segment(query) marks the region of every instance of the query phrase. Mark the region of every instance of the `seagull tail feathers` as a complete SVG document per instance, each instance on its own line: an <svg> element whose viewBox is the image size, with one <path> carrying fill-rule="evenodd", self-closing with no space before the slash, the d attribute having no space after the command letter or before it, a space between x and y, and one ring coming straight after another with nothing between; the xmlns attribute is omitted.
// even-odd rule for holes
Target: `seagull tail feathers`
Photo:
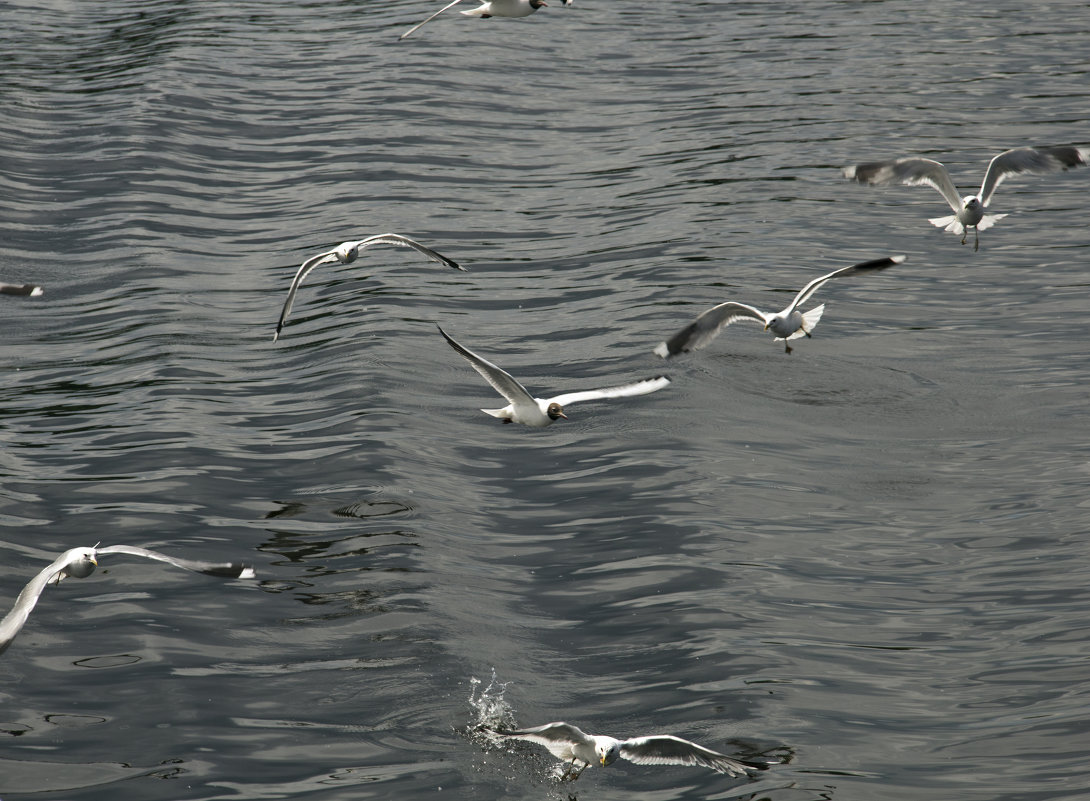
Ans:
<svg viewBox="0 0 1090 801"><path fill-rule="evenodd" d="M507 418L509 414L508 406L500 409L481 409L481 411L494 417L501 418Z"/></svg>

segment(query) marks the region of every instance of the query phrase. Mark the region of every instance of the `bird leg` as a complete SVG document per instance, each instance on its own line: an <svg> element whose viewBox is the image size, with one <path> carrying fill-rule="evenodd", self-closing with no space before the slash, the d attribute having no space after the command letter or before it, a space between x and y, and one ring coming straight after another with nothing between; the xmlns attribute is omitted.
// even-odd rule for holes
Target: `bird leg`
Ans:
<svg viewBox="0 0 1090 801"><path fill-rule="evenodd" d="M793 349L785 341L785 353L787 354L791 354Z"/></svg>
<svg viewBox="0 0 1090 801"><path fill-rule="evenodd" d="M974 252L977 252L979 249L979 230L977 226L974 226L975 240L974 248Z"/></svg>
<svg viewBox="0 0 1090 801"><path fill-rule="evenodd" d="M590 763L584 763L582 767L577 771L575 768L575 764L578 759L573 757L572 761L560 778L560 781L570 780L573 781L577 780L581 774Z"/></svg>

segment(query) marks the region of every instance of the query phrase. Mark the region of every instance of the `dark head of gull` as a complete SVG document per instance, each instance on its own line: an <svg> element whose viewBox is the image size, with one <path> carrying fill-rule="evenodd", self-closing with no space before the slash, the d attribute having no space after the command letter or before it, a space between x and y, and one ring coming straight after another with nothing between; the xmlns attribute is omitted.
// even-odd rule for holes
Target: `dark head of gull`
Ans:
<svg viewBox="0 0 1090 801"><path fill-rule="evenodd" d="M554 421L560 418L568 419L564 413L562 407L557 403L554 402L549 404L546 410L546 413L549 418Z"/></svg>
<svg viewBox="0 0 1090 801"><path fill-rule="evenodd" d="M530 6L535 10L548 4L543 0L530 0Z"/></svg>

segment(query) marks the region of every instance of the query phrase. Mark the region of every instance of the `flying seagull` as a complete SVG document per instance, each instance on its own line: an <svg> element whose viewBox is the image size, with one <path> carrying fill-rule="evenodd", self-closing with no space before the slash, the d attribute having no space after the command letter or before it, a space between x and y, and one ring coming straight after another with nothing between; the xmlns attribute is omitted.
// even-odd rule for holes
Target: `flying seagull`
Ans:
<svg viewBox="0 0 1090 801"><path fill-rule="evenodd" d="M900 255L872 260L834 271L811 281L800 291L786 308L777 314L766 313L746 304L734 302L725 302L705 311L692 322L669 339L659 344L654 351L658 356L665 358L684 352L701 349L711 342L723 328L738 320L752 320L763 324L765 330L771 330L776 336L776 341L785 340L785 353L792 353L792 348L786 342L803 336L809 337L823 314L824 304L804 313L798 310L824 283L832 279L865 272L882 270L905 261L907 256Z"/></svg>
<svg viewBox="0 0 1090 801"><path fill-rule="evenodd" d="M1054 173L1073 167L1090 164L1090 150L1071 146L1055 147L1023 147L1007 150L994 157L990 162L978 194L961 197L944 165L931 159L912 157L888 161L854 165L843 168L844 176L859 183L882 186L895 185L928 185L939 191L953 210L953 215L928 219L933 225L962 236L961 243L965 245L969 226L975 229L974 251L979 249L979 230L986 230L1007 214L985 214L993 193L1006 178L1019 173L1042 174Z"/></svg>
<svg viewBox="0 0 1090 801"><path fill-rule="evenodd" d="M256 575L251 567L236 563L215 563L177 558L139 547L116 545L103 548L97 546L92 548L80 547L67 550L52 563L41 571L29 582L18 596L12 609L0 622L0 654L4 651L23 627L47 584L55 584L67 577L85 578L93 573L98 563L98 556L115 553L134 555L165 562L189 570L222 577L241 578L252 578Z"/></svg>
<svg viewBox="0 0 1090 801"><path fill-rule="evenodd" d="M461 11L463 15L486 19L492 17L524 17L534 13L537 9L549 5L543 0L491 0L474 9ZM398 38L403 39L409 36L422 26L463 0L454 0L404 33ZM564 5L571 5L572 0L563 0Z"/></svg>
<svg viewBox="0 0 1090 801"><path fill-rule="evenodd" d="M707 767L732 777L749 777L751 771L765 770L777 760L752 761L729 757L689 741L670 735L653 735L620 740L604 735L588 735L575 726L564 722L555 722L535 727L522 729L493 729L493 733L503 737L525 740L543 745L558 759L570 762L560 780L577 780L583 771L594 762L607 767L620 757L637 764L650 765L678 765Z"/></svg>
<svg viewBox="0 0 1090 801"><path fill-rule="evenodd" d="M647 394L663 388L670 384L670 378L659 376L615 387L563 394L549 399L534 398L525 387L507 372L461 345L439 327L440 332L451 346L469 362L499 394L509 401L509 405L500 409L481 409L487 414L500 418L506 423L514 422L536 427L546 427L561 418L567 419L563 407L571 403L608 398L624 397Z"/></svg>
<svg viewBox="0 0 1090 801"><path fill-rule="evenodd" d="M299 287L312 270L321 265L337 262L344 264L352 263L359 257L360 251L377 244L387 244L412 248L428 258L460 271L466 271L458 263L427 247L407 237L394 233L386 233L371 236L361 240L342 243L335 248L312 257L304 262L298 270L291 285L272 340L277 340L291 310Z"/></svg>
<svg viewBox="0 0 1090 801"><path fill-rule="evenodd" d="M16 285L14 284L0 283L0 294L6 295L23 296L39 296L43 294L43 289L39 286L31 284Z"/></svg>

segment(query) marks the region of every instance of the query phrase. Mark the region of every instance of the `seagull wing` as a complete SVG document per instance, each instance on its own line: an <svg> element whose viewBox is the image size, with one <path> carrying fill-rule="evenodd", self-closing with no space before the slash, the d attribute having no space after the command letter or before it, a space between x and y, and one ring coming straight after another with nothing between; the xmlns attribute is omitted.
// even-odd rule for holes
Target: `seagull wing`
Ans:
<svg viewBox="0 0 1090 801"><path fill-rule="evenodd" d="M811 281L800 291L786 311L790 312L804 303L826 282L832 279L864 272L882 270L905 261L907 257L903 255L887 257L872 260L834 271Z"/></svg>
<svg viewBox="0 0 1090 801"><path fill-rule="evenodd" d="M1024 147L1008 150L998 155L991 160L982 185L980 194L982 205L987 207L994 192L1006 177L1020 173L1044 174L1058 172L1072 167L1090 164L1090 151L1071 146L1040 148Z"/></svg>
<svg viewBox="0 0 1090 801"><path fill-rule="evenodd" d="M664 358L683 352L701 349L715 339L723 328L737 321L749 319L763 324L767 322L768 316L751 306L734 302L725 302L705 311L692 322L673 336L656 347L654 352Z"/></svg>
<svg viewBox="0 0 1090 801"><path fill-rule="evenodd" d="M95 548L98 555L117 553L127 554L165 562L184 569L215 576L234 578L255 578L253 567L238 563L215 563L177 558L158 552L139 547L120 545Z"/></svg>
<svg viewBox="0 0 1090 801"><path fill-rule="evenodd" d="M399 40L402 40L410 35L425 24L441 14L441 13L463 1L461 0L453 0L453 1L421 22L414 26L399 37Z"/></svg>
<svg viewBox="0 0 1090 801"><path fill-rule="evenodd" d="M527 403L536 406L536 401L524 386L507 372L461 345L448 335L441 327L437 326L440 332L454 350L467 359L470 363L497 392L511 403L516 405Z"/></svg>
<svg viewBox="0 0 1090 801"><path fill-rule="evenodd" d="M961 210L963 205L960 197L944 165L937 161L925 158L911 157L893 161L869 163L845 167L842 173L848 178L864 184L877 185L929 185L939 191L953 210L957 212Z"/></svg>
<svg viewBox="0 0 1090 801"><path fill-rule="evenodd" d="M320 265L337 261L336 251L332 250L315 256L305 261L298 270L292 282L277 325L273 340L276 341L291 310L299 287L302 282L313 269Z"/></svg>
<svg viewBox="0 0 1090 801"><path fill-rule="evenodd" d="M593 747L594 743L593 739L575 726L564 722L554 722L535 727L520 729L498 729L494 730L496 734L507 737L512 737L538 743L548 748L553 755L560 759L572 759L572 748L578 745Z"/></svg>
<svg viewBox="0 0 1090 801"><path fill-rule="evenodd" d="M682 765L703 766L731 776L748 776L750 770L759 770L768 768L766 763L749 762L732 758L686 740L670 735L651 736L634 738L622 742L620 746L620 756L637 764Z"/></svg>
<svg viewBox="0 0 1090 801"><path fill-rule="evenodd" d="M386 233L368 237L355 243L354 247L361 250L377 244L387 244L411 248L425 256L450 268L461 271L467 271L461 265L436 251L421 244L407 237L394 233Z"/></svg>
<svg viewBox="0 0 1090 801"><path fill-rule="evenodd" d="M4 651L22 629L45 587L50 583L59 583L60 579L67 575L75 575L82 578L94 571L94 550L89 548L74 548L66 551L32 578L20 593L12 609L0 621L0 654Z"/></svg>
<svg viewBox="0 0 1090 801"><path fill-rule="evenodd" d="M556 403L563 406L579 402L599 399L635 396L655 392L667 386L672 382L665 375L652 378L608 388L563 394L550 399L550 403Z"/></svg>

